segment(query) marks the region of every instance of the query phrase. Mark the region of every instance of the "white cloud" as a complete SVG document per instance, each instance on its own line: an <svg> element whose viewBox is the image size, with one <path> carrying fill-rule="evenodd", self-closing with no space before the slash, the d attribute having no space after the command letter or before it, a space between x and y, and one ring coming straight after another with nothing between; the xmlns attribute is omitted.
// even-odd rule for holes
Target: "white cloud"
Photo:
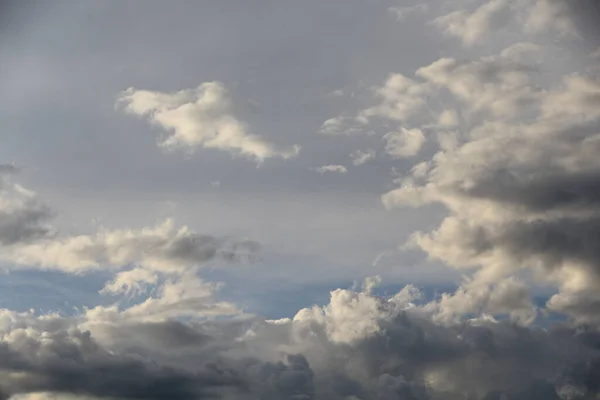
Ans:
<svg viewBox="0 0 600 400"><path fill-rule="evenodd" d="M298 154L299 146L280 147L260 136L249 132L247 126L233 115L230 98L223 84L219 82L206 82L196 88L172 93L141 90L130 88L119 95L117 105L124 108L126 112L139 116L147 116L151 123L160 127L167 131L167 136L159 141L160 146L166 148L184 148L192 151L198 148L212 148L241 154L259 161L274 157L290 158Z"/></svg>
<svg viewBox="0 0 600 400"><path fill-rule="evenodd" d="M530 85L531 78L537 67L514 59L511 52L504 52L501 56L486 56L474 61L460 61L450 58L442 58L426 66L419 68L416 72L417 76L426 80L435 86L447 89L456 99L467 106L465 111L472 113L490 112L496 118L503 117L507 119L515 118L521 114L529 113L538 95L536 88Z"/></svg>
<svg viewBox="0 0 600 400"><path fill-rule="evenodd" d="M530 288L527 284L511 277L491 284L484 284L477 280L465 283L454 293L444 293L438 302L428 306L436 310L433 317L438 322L451 325L458 323L467 315L508 315L512 321L523 325L529 325L535 320L537 313L536 309L531 300Z"/></svg>
<svg viewBox="0 0 600 400"><path fill-rule="evenodd" d="M535 0L535 4L529 8L528 14L525 25L525 31L529 33L542 33L549 30L553 30L563 35L570 34L576 34L575 26L569 6L568 2L557 0Z"/></svg>
<svg viewBox="0 0 600 400"><path fill-rule="evenodd" d="M186 226L176 228L173 220L169 219L155 226L136 230L132 229L104 230L94 235L83 235L52 238L3 249L0 254L2 258L27 268L37 267L48 269L56 269L67 272L76 273L107 267L118 269L128 265L138 264L152 270L166 273L179 271L210 261L216 257L233 258L248 251L254 251L255 244L248 242L230 242L207 235L199 235Z"/></svg>
<svg viewBox="0 0 600 400"><path fill-rule="evenodd" d="M356 293L351 291L338 289L332 292L330 304L324 307L315 307L301 310L294 316L293 323L306 324L314 323L324 325L328 338L334 343L352 343L369 337L381 331L380 320L389 316L382 308L379 301L375 298L366 293Z"/></svg>
<svg viewBox="0 0 600 400"><path fill-rule="evenodd" d="M391 120L406 121L421 109L426 103L426 97L430 92L430 86L426 83L419 83L401 74L391 74L386 81L384 85L375 89L376 96L380 99L380 103L374 107L368 108L362 111L358 116L367 120L373 117L379 117L386 118Z"/></svg>
<svg viewBox="0 0 600 400"><path fill-rule="evenodd" d="M450 128L455 127L457 126L459 122L459 118L456 112L456 111L447 109L449 110L444 110L440 115L438 121L438 126L446 128Z"/></svg>
<svg viewBox="0 0 600 400"><path fill-rule="evenodd" d="M359 117L339 116L337 117L331 118L325 121L320 128L319 132L326 135L350 135L359 133L363 132L365 125L367 121L363 118Z"/></svg>
<svg viewBox="0 0 600 400"><path fill-rule="evenodd" d="M329 135L354 134L364 132L366 127L378 119L384 119L394 121L401 121L405 123L410 120L421 112L426 103L427 97L431 90L431 84L427 82L418 82L399 73L390 74L383 85L371 88L377 101L375 105L364 109L352 116L346 114L326 120L319 129L321 133ZM370 135L375 133L371 131Z"/></svg>
<svg viewBox="0 0 600 400"><path fill-rule="evenodd" d="M86 311L86 316L94 323L121 321L132 321L155 322L184 317L200 318L235 315L242 313L237 306L229 302L216 300L215 296L220 288L219 284L205 282L196 276L193 270L169 279L157 287L155 295L149 297L142 302L119 311L115 306L103 307L99 306Z"/></svg>
<svg viewBox="0 0 600 400"><path fill-rule="evenodd" d="M425 164L418 164L401 182L401 186L383 195L385 206L404 205L409 207L441 202L450 213L433 232L413 234L412 243L435 259L465 271L476 271L472 285L441 303L454 304L450 309L486 304L491 286L515 276L523 269L529 269L536 280L556 285L559 292L547 306L571 315L575 321L592 321L590 307L585 305L585 298L595 304L589 293L600 286L600 256L591 243L598 237L598 214L596 189L600 168L596 153L600 139L597 128L600 117L600 84L594 77L581 74L568 75L559 80L547 81L545 87L538 88L537 69L520 62L517 47L513 46L498 56L488 56L470 62L442 59L418 70L417 75L453 96L452 105L461 107L461 114L467 116L450 139L439 140L440 150ZM532 315L526 303L514 304L514 317L526 322ZM439 126L439 117L429 126Z"/></svg>
<svg viewBox="0 0 600 400"><path fill-rule="evenodd" d="M508 11L509 2L505 0L493 0L480 6L475 11L471 13L465 10L455 11L449 14L439 17L434 20L435 25L449 35L457 37L461 39L464 45L469 46L485 42L492 30L497 29L506 24L511 15Z"/></svg>
<svg viewBox="0 0 600 400"><path fill-rule="evenodd" d="M140 268L135 268L131 270L119 272L111 282L107 283L100 293L107 294L117 294L124 293L133 297L145 293L149 285L156 285L159 278L157 274L151 271Z"/></svg>
<svg viewBox="0 0 600 400"><path fill-rule="evenodd" d="M403 158L415 156L421 149L426 140L425 136L421 130L416 128L408 129L403 127L397 132L391 132L383 136L383 139L387 141L385 149L388 154L396 158Z"/></svg>
<svg viewBox="0 0 600 400"><path fill-rule="evenodd" d="M342 165L325 165L315 169L318 173L323 174L327 172L332 172L337 173L346 174L348 171L346 167Z"/></svg>
<svg viewBox="0 0 600 400"><path fill-rule="evenodd" d="M369 149L365 151L358 150L350 154L350 156L352 159L353 163L355 166L359 166L364 164L370 160L375 158L376 154L375 150Z"/></svg>

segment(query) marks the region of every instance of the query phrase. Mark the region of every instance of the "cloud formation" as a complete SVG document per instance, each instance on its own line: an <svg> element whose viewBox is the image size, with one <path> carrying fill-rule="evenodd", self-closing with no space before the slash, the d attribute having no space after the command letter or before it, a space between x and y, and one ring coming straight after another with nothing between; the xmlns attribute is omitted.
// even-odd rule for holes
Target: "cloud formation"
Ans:
<svg viewBox="0 0 600 400"><path fill-rule="evenodd" d="M258 245L251 241L234 242L196 233L185 226L176 229L174 222L168 219L156 226L137 230L128 229L104 230L93 235L61 236L24 243L2 249L2 257L24 267L36 267L78 273L101 268L113 268L118 269L135 263L151 270L165 273L174 272L193 266L199 265L214 259L234 260L238 257L251 256L256 250Z"/></svg>
<svg viewBox="0 0 600 400"><path fill-rule="evenodd" d="M365 151L358 150L350 154L350 156L352 159L353 165L358 166L365 164L367 162L372 159L376 157L376 153L373 149L369 149Z"/></svg>
<svg viewBox="0 0 600 400"><path fill-rule="evenodd" d="M25 242L29 242L46 237L49 237L52 233L52 229L48 223L54 216L52 210L33 192L24 188L18 184L11 182L10 177L18 172L18 169L12 165L0 165L0 245L5 246L9 246Z"/></svg>
<svg viewBox="0 0 600 400"><path fill-rule="evenodd" d="M385 151L394 158L402 158L414 156L419 152L426 140L425 136L421 130L416 128L407 129L403 127L397 132L393 132L386 134L383 138L386 142Z"/></svg>
<svg viewBox="0 0 600 400"><path fill-rule="evenodd" d="M463 397L482 399L541 399L592 398L598 391L594 376L600 353L595 332L576 332L568 328L548 330L520 327L486 317L446 327L431 320L427 305L415 304L421 294L411 285L385 300L368 293L340 289L332 292L329 304L299 311L294 318L272 321L256 318L205 321L200 323L169 321L144 322L124 320L118 323L100 320L92 314L70 318L55 315L41 316L2 311L0 329L3 334L0 383L5 398L22 399L48 398L65 393L89 398L170 399L220 398L227 399L349 399L458 399ZM40 393L26 398L26 393Z"/></svg>
<svg viewBox="0 0 600 400"><path fill-rule="evenodd" d="M408 244L424 250L429 256L468 273L474 270L474 275L458 292L442 300L452 311L440 310L440 317L473 312L501 291L517 291L511 297L526 299L523 283L516 284L515 277L527 274L535 282L557 286L558 292L547 304L548 309L568 314L574 321L589 323L595 322L590 309L596 302L591 294L600 287L599 258L594 245L598 228L597 186L600 170L595 153L599 140L600 114L597 107L600 96L600 84L595 75L582 72L562 76L558 79L546 79L534 54L542 52L540 46L527 42L518 42L498 53L467 61L450 58L442 58L416 70L414 76L422 81L406 78L411 86L429 85L430 97L421 99L433 113L423 126L437 131L439 151L417 164L400 180L401 186L383 195L383 201L388 207L401 206L417 207L435 203L444 205L450 213L435 231L414 233ZM540 7L548 12L538 14L540 27L556 23L569 16L563 2L540 1L527 5L533 14ZM510 306L521 315L512 318L530 320L535 314L530 303L524 300ZM476 13L494 9L505 3L493 1L480 7Z"/></svg>
<svg viewBox="0 0 600 400"><path fill-rule="evenodd" d="M152 124L161 127L167 132L167 136L159 140L159 146L170 149L181 148L193 151L197 148L209 148L227 151L261 161L273 157L290 158L298 154L299 146L280 147L258 135L249 133L247 125L234 116L229 95L223 84L219 82L204 82L195 89L183 90L172 93L167 93L129 88L118 96L117 105L128 113L142 117L147 117Z"/></svg>
<svg viewBox="0 0 600 400"><path fill-rule="evenodd" d="M346 174L348 171L346 167L342 165L336 165L332 164L330 165L326 165L319 167L315 169L318 173L323 174L329 172L333 172L337 173Z"/></svg>
<svg viewBox="0 0 600 400"><path fill-rule="evenodd" d="M503 26L507 22L511 15L508 9L510 3L505 0L493 0L479 6L476 10L471 13L465 10L453 11L452 13L439 17L434 20L434 24L445 33L459 38L465 46L472 46L483 42L488 38L489 33Z"/></svg>
<svg viewBox="0 0 600 400"><path fill-rule="evenodd" d="M197 318L209 316L239 314L239 310L235 305L215 298L221 284L204 281L197 276L197 269L211 262L225 263L254 260L259 247L257 242L245 239L239 240L198 234L186 226L177 228L171 218L153 227L138 229L104 229L89 235L62 235L50 225L54 212L35 193L9 181L4 176L0 188L0 204L5 215L0 217L0 259L11 269L36 269L51 270L69 274L81 274L100 270L114 273L114 278L101 290L101 294L119 296L124 295L132 299L148 294L146 299L122 312L118 302L109 307L97 307L87 311L98 319L109 320L128 319L150 321L184 316ZM11 168L0 168L1 174L17 172Z"/></svg>

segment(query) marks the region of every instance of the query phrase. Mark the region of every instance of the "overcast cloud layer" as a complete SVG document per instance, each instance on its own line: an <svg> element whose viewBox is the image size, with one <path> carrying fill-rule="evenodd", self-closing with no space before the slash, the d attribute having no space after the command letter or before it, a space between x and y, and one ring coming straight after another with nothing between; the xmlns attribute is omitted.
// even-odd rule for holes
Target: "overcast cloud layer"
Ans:
<svg viewBox="0 0 600 400"><path fill-rule="evenodd" d="M415 3L310 1L299 4L251 1L176 3L131 1L119 3L83 2L8 2L0 12L0 53L7 66L0 71L0 113L3 123L0 175L0 265L5 271L7 294L0 294L0 400L88 399L439 400L587 400L600 398L600 60L600 7L592 0L506 0ZM37 286L58 293L62 305L50 306Z"/></svg>

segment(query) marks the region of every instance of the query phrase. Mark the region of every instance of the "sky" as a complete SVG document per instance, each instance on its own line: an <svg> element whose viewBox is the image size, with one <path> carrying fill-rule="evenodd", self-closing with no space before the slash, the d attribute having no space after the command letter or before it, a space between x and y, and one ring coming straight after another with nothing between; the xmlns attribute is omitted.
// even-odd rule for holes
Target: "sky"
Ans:
<svg viewBox="0 0 600 400"><path fill-rule="evenodd" d="M600 7L595 0L467 0L415 2L396 0L308 0L300 2L267 0L187 1L0 1L0 400L312 399L317 400L592 400L600 397L600 68Z"/></svg>

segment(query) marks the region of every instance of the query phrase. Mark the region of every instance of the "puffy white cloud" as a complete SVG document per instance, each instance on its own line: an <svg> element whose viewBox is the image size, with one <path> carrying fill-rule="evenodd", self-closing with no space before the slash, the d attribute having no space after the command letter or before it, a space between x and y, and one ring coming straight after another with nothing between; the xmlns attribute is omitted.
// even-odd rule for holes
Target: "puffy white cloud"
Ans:
<svg viewBox="0 0 600 400"><path fill-rule="evenodd" d="M55 269L67 272L77 273L100 268L112 268L116 269L135 264L151 270L167 273L179 271L202 264L216 258L229 259L251 255L256 249L257 244L249 241L234 242L196 233L186 226L176 228L173 220L168 219L153 227L138 229L103 230L93 235L84 235L48 238L2 249L0 254L4 259L25 267L36 267L48 269Z"/></svg>
<svg viewBox="0 0 600 400"><path fill-rule="evenodd" d="M430 92L430 85L426 83L420 83L401 74L391 74L386 81L384 85L375 89L375 93L380 103L364 110L359 115L360 118L367 119L374 117L378 117L387 118L393 120L406 121L421 109L426 103L426 97Z"/></svg>
<svg viewBox="0 0 600 400"><path fill-rule="evenodd" d="M500 282L513 282L510 277L525 269L531 271L535 280L558 285L559 292L548 304L549 308L570 314L576 321L593 321L585 300L600 284L600 260L593 244L598 236L597 184L600 166L595 155L598 142L600 85L594 76L582 74L567 75L560 80L548 81L541 88L537 68L521 56L532 46L520 42L495 56L486 56L474 61L461 61L445 58L417 70L415 75L430 83L436 92L452 95L442 106L443 110L459 109L462 119L459 125L450 124L452 132L438 133L439 151L424 163L417 164L400 182L400 187L385 194L383 200L386 206L418 206L434 203L442 203L450 213L435 231L413 234L411 242L432 257L467 272L475 268L474 282L439 304L447 304L449 312L439 311L452 319L453 309L482 311L479 307L499 308L490 304L492 293L502 288ZM529 302L512 303L512 318L528 322L535 313ZM427 127L443 128L438 113ZM526 298L524 292L514 293L515 298ZM521 286L510 284L513 291Z"/></svg>
<svg viewBox="0 0 600 400"><path fill-rule="evenodd" d="M459 124L459 117L456 112L456 111L449 109L447 109L442 112L439 116L438 122L438 126L446 128L450 128L455 127Z"/></svg>
<svg viewBox="0 0 600 400"><path fill-rule="evenodd" d="M376 152L374 150L370 149L365 151L358 150L350 154L350 156L352 159L353 163L355 166L359 166L364 164L375 157L376 156Z"/></svg>
<svg viewBox="0 0 600 400"><path fill-rule="evenodd" d="M323 308L317 307L310 309L304 309L299 311L294 318L294 323L315 323L324 325L328 338L334 342L349 343L364 339L380 331L379 319L385 317L385 313L381 310L379 301L365 293L357 293L344 290L337 290L331 293L331 301L329 305Z"/></svg>
<svg viewBox="0 0 600 400"><path fill-rule="evenodd" d="M587 291L577 291L573 292L565 291L555 294L548 300L547 305L548 309L552 311L571 316L576 324L582 326L589 325L596 326L600 325L600 298L595 290L589 290Z"/></svg>
<svg viewBox="0 0 600 400"><path fill-rule="evenodd" d="M386 145L385 149L388 154L396 158L402 158L415 156L421 149L426 140L425 136L421 130L416 128L408 129L403 127L397 132L390 132L382 138L386 141Z"/></svg>
<svg viewBox="0 0 600 400"><path fill-rule="evenodd" d="M117 105L129 113L143 117L148 117L151 123L160 127L167 131L167 136L159 141L159 146L166 148L184 148L192 151L200 147L218 149L240 154L260 161L274 157L290 158L298 154L299 146L280 147L258 135L250 133L247 126L233 115L230 98L223 84L219 82L204 82L196 88L172 93L167 93L129 88L118 96Z"/></svg>
<svg viewBox="0 0 600 400"><path fill-rule="evenodd" d="M554 30L561 34L576 34L576 31L572 13L570 7L569 2L558 0L535 0L534 5L528 9L528 16L525 25L525 31L532 33L538 33L550 30Z"/></svg>
<svg viewBox="0 0 600 400"><path fill-rule="evenodd" d="M315 168L315 171L321 174L323 174L327 172L332 172L337 173L346 174L348 171L346 167L342 165L335 165L331 164L333 165L326 165L319 167Z"/></svg>
<svg viewBox="0 0 600 400"><path fill-rule="evenodd" d="M156 285L157 279L151 277L152 281L156 286L153 294L141 302L123 309L116 304L107 307L97 306L86 311L86 317L89 321L86 326L89 330L94 324L116 323L120 321L157 322L180 318L193 318L197 319L210 317L235 315L241 313L240 309L230 302L217 300L217 293L222 285L210 282L206 282L196 276L194 270L178 274ZM129 285L137 285L148 280L146 276L136 276L130 278ZM115 286L112 281L107 287Z"/></svg>
<svg viewBox="0 0 600 400"><path fill-rule="evenodd" d="M457 324L467 315L508 315L512 321L524 325L528 325L534 322L537 314L536 308L532 303L529 285L512 277L492 284L483 284L478 280L464 283L454 294L443 294L438 303L430 304L430 308L435 310L434 319L445 324Z"/></svg>
<svg viewBox="0 0 600 400"><path fill-rule="evenodd" d="M378 120L386 120L406 124L417 116L427 103L427 97L431 93L432 85L428 82L421 82L411 79L400 73L389 74L383 85L372 88L372 93L375 99L375 105L364 109L353 115L344 114L327 120L322 124L320 132L324 134L333 135L363 133L369 125Z"/></svg>
<svg viewBox="0 0 600 400"><path fill-rule="evenodd" d="M497 56L486 56L474 61L461 61L450 58L442 58L429 65L418 69L416 75L426 80L435 86L446 89L458 100L468 107L464 110L470 113L487 112L497 118L509 119L529 112L535 101L538 94L536 88L530 85L531 75L537 70L536 66L514 58L514 52L506 52Z"/></svg>
<svg viewBox="0 0 600 400"><path fill-rule="evenodd" d="M48 269L67 273L80 274L95 270L113 271L115 275L99 293L113 295L127 295L132 299L153 289L150 297L124 310L117 304L107 307L96 307L86 312L97 320L116 321L124 319L147 321L162 321L169 318L192 317L201 317L239 314L239 309L230 303L216 300L216 293L221 285L203 281L196 276L196 270L207 263L217 260L229 262L253 258L258 249L258 243L247 240L235 240L198 234L185 226L177 228L172 220L168 219L153 227L138 229L103 229L94 234L73 236L59 234L44 223L54 215L49 207L44 204L35 193L10 182L3 174L14 171L0 168L0 210L7 215L0 223L0 259L8 263L10 268L36 269Z"/></svg>
<svg viewBox="0 0 600 400"><path fill-rule="evenodd" d="M464 45L469 46L485 42L492 30L498 29L506 24L511 15L508 9L510 3L506 0L492 0L480 6L475 11L471 12L465 10L453 11L452 13L439 17L434 20L435 25L447 34L460 38Z"/></svg>
<svg viewBox="0 0 600 400"><path fill-rule="evenodd" d="M146 291L149 285L154 285L158 283L159 276L152 271L140 268L136 268L126 271L122 271L117 274L113 281L107 283L101 291L104 294L115 294L124 293L130 296L134 297L139 295Z"/></svg>

